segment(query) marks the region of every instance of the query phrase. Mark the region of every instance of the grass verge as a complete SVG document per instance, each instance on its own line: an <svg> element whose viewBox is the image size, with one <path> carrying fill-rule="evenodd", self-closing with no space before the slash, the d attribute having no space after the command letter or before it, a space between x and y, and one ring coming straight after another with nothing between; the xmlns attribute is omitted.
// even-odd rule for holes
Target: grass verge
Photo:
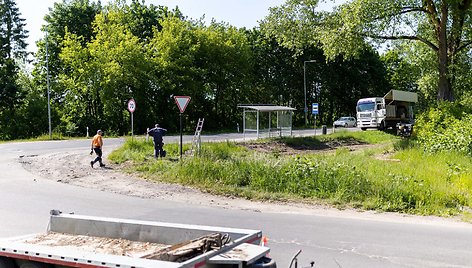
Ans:
<svg viewBox="0 0 472 268"><path fill-rule="evenodd" d="M215 194L230 195L251 199L293 200L307 202L323 202L339 207L351 207L370 210L398 212L412 214L445 216L462 215L463 219L470 220L470 209L472 201L472 161L470 157L454 153L426 154L412 142L381 132L369 131L367 132L338 132L332 135L301 138L285 138L257 141L258 144L278 143L294 149L288 153L267 150L263 151L253 150L242 144L228 142L203 144L201 153L199 157L184 156L179 162L179 149L177 144L165 145L169 156L164 160L156 160L152 157L153 143L142 140L128 140L123 147L110 154L110 159L116 163L127 163L127 170L152 180L190 185ZM353 151L349 150L351 144L377 144ZM315 149L320 148L327 144L337 144L337 147L320 152ZM188 149L189 145L184 145L184 151Z"/></svg>

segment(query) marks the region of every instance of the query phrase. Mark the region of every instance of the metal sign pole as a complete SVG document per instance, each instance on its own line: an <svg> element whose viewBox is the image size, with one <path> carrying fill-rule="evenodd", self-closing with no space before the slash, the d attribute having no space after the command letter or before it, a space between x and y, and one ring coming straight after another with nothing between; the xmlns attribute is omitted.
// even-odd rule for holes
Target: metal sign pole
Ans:
<svg viewBox="0 0 472 268"><path fill-rule="evenodd" d="M133 141L134 133L134 112L136 108L136 103L133 98L128 101L128 109L131 114L131 135Z"/></svg>
<svg viewBox="0 0 472 268"><path fill-rule="evenodd" d="M316 136L316 113L314 116L314 132Z"/></svg>
<svg viewBox="0 0 472 268"><path fill-rule="evenodd" d="M318 103L312 103L312 113L314 116L314 133L316 136L316 117L318 113Z"/></svg>
<svg viewBox="0 0 472 268"><path fill-rule="evenodd" d="M182 145L183 141L182 134L183 125L182 120L182 113L180 113L180 159L182 159L182 150L183 146Z"/></svg>
<svg viewBox="0 0 472 268"><path fill-rule="evenodd" d="M180 113L180 159L182 159L183 151L183 137L182 139L183 133L182 135L183 129L182 114L183 114L187 106L190 101L191 97L187 96L174 96L174 99L179 109Z"/></svg>

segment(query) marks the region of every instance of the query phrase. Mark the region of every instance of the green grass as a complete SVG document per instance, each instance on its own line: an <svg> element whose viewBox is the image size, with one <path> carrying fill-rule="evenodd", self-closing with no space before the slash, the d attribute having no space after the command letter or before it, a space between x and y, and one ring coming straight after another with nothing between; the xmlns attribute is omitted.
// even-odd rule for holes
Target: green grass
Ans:
<svg viewBox="0 0 472 268"><path fill-rule="evenodd" d="M360 131L350 132L346 130L337 130L336 132L330 135L316 136L319 137L320 141L339 140L353 139L362 142L372 144L379 144L387 142L392 142L399 141L399 137L385 132L379 131Z"/></svg>
<svg viewBox="0 0 472 268"><path fill-rule="evenodd" d="M215 143L204 143L200 157L184 156L180 162L178 144L165 145L168 155L166 160L156 160L152 157L153 146L151 141L137 140L127 141L124 146L111 154L110 159L117 163L127 163L128 171L137 172L142 176L153 180L190 185L216 194L231 195L249 199L261 199L294 200L326 203L339 207L351 207L370 210L399 212L412 214L445 216L462 215L465 220L471 219L470 210L472 202L472 158L456 153L442 153L433 155L425 153L412 142L377 131L365 132L338 132L332 135L302 138L280 138L271 140L257 141L264 143L273 142L301 148L316 147L328 142L371 144L379 144L371 148L352 152L347 149L341 148L326 153L314 153L307 151L297 155L289 155L278 152L259 152L231 142ZM186 144L184 150L189 149Z"/></svg>
<svg viewBox="0 0 472 268"><path fill-rule="evenodd" d="M64 134L53 132L51 136L52 139L51 140L49 134L44 134L37 137L23 139L7 140L0 140L0 143L17 142L39 141L56 140L62 140L73 139L77 139L77 137L71 137L62 135Z"/></svg>

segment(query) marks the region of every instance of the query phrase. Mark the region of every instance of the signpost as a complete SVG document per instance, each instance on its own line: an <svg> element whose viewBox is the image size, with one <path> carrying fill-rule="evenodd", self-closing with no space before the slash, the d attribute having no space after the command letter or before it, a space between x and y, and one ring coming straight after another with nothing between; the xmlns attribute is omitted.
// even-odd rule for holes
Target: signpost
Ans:
<svg viewBox="0 0 472 268"><path fill-rule="evenodd" d="M318 109L319 107L318 103L312 103L312 113L314 116L314 124L315 136L316 134L316 115L318 115L319 111Z"/></svg>
<svg viewBox="0 0 472 268"><path fill-rule="evenodd" d="M182 142L183 144L182 137L183 124L182 121L182 115L191 99L191 97L187 96L174 96L174 99L179 109L180 113L180 158L182 158Z"/></svg>
<svg viewBox="0 0 472 268"><path fill-rule="evenodd" d="M133 114L136 108L136 101L135 103L134 99L130 99L128 102L127 106L129 111L131 114L131 135L133 139L134 128L133 115Z"/></svg>

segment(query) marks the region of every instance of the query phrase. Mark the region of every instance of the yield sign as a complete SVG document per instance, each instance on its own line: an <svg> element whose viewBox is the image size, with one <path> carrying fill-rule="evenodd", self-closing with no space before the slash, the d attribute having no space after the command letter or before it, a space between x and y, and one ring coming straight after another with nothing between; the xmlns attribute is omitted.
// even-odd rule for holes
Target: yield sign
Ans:
<svg viewBox="0 0 472 268"><path fill-rule="evenodd" d="M190 101L191 97L187 96L174 96L174 99L180 111L180 113L184 113L185 110L187 106Z"/></svg>

